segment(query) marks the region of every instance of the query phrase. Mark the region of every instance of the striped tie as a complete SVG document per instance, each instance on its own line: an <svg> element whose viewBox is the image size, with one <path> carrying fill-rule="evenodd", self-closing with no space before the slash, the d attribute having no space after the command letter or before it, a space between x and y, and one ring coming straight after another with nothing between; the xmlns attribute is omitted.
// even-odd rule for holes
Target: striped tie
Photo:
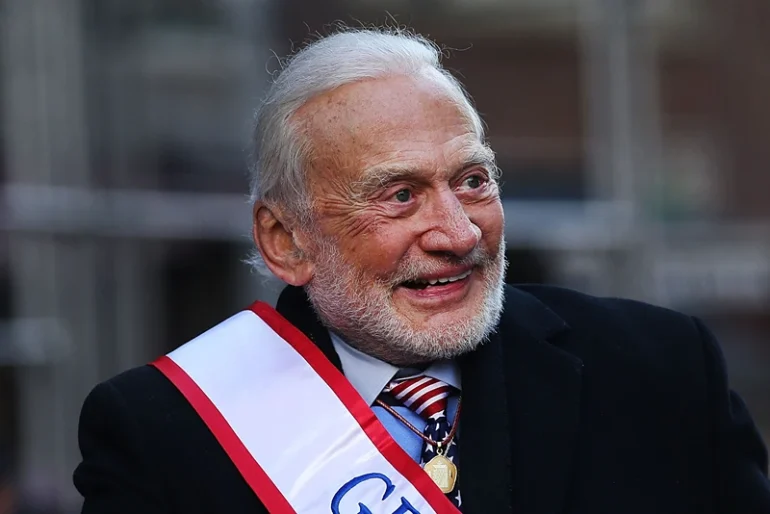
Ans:
<svg viewBox="0 0 770 514"><path fill-rule="evenodd" d="M410 378L392 381L386 388L385 392L389 393L402 404L427 420L434 419L439 416L446 416L447 399L452 392L453 388L441 381L432 377L424 376L419 376Z"/></svg>
<svg viewBox="0 0 770 514"><path fill-rule="evenodd" d="M384 390L385 395L389 395L396 402L405 406L422 417L427 423L423 434L433 441L442 441L448 436L451 430L451 425L447 418L446 410L449 397L458 391L455 388L437 379L423 375L413 377L394 380ZM445 456L453 462L459 469L459 464L457 444L457 434L446 448ZM436 455L434 446L425 442L422 452L420 463L422 467ZM458 480L454 489L446 495L452 503L460 510L462 504Z"/></svg>

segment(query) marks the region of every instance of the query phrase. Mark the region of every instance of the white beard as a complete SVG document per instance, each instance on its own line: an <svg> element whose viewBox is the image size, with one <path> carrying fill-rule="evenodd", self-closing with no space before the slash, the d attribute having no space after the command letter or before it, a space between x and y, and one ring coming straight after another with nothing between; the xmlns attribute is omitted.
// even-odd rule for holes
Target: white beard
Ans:
<svg viewBox="0 0 770 514"><path fill-rule="evenodd" d="M322 322L330 329L342 336L347 342L361 351L396 365L416 364L454 358L474 349L488 338L499 321L503 309L505 261L505 243L503 239L494 257L479 249L465 258L450 260L454 264L475 265L482 276L484 293L475 313L450 325L415 328L409 320L399 313L393 304L392 293L396 285L441 268L449 262L447 258L420 262L406 260L392 278L387 281L374 279L345 260L332 240L317 241L314 255L315 275L306 288L309 298Z"/></svg>

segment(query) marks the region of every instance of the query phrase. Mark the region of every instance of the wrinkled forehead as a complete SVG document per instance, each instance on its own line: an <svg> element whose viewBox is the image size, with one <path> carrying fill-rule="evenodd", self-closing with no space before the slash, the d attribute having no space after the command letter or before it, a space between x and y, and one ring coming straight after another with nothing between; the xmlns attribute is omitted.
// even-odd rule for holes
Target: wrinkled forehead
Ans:
<svg viewBox="0 0 770 514"><path fill-rule="evenodd" d="M372 164L372 160L402 157L408 159L419 153L424 156L432 151L474 151L473 146L481 146L482 142L472 115L462 103L463 98L439 72L427 73L416 77L398 76L368 80L346 85L313 98L296 113L294 121L310 144L312 157L308 167L315 173L332 167L338 172L342 170L361 170Z"/></svg>

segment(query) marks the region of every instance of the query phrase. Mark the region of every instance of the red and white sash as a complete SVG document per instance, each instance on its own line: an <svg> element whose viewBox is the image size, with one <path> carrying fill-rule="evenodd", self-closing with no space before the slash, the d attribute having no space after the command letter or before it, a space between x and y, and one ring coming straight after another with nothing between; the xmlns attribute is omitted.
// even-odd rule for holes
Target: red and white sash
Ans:
<svg viewBox="0 0 770 514"><path fill-rule="evenodd" d="M346 379L308 338L267 304L258 301L247 310L237 314L174 351L152 363L177 387L202 418L252 489L271 513L394 514L441 514L458 512L431 479L391 437L365 402Z"/></svg>

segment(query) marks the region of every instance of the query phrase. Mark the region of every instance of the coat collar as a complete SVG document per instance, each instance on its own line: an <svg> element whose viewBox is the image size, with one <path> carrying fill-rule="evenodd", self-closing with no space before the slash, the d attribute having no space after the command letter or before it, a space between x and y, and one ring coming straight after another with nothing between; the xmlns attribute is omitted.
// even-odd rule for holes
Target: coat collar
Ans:
<svg viewBox="0 0 770 514"><path fill-rule="evenodd" d="M460 445L461 487L465 514L524 512L534 514L554 514L562 511L570 483L573 451L579 420L582 361L558 346L571 329L565 321L533 295L520 289L506 286L505 308L499 325L488 341L477 350L459 359L463 388L463 406L461 422L462 441ZM302 288L287 287L281 295L275 308L312 340L338 369L342 367L327 330L319 321Z"/></svg>
<svg viewBox="0 0 770 514"><path fill-rule="evenodd" d="M276 310L293 325L305 334L324 354L338 370L342 371L341 362L332 342L328 329L323 326L303 288L288 286L281 293L276 304Z"/></svg>

